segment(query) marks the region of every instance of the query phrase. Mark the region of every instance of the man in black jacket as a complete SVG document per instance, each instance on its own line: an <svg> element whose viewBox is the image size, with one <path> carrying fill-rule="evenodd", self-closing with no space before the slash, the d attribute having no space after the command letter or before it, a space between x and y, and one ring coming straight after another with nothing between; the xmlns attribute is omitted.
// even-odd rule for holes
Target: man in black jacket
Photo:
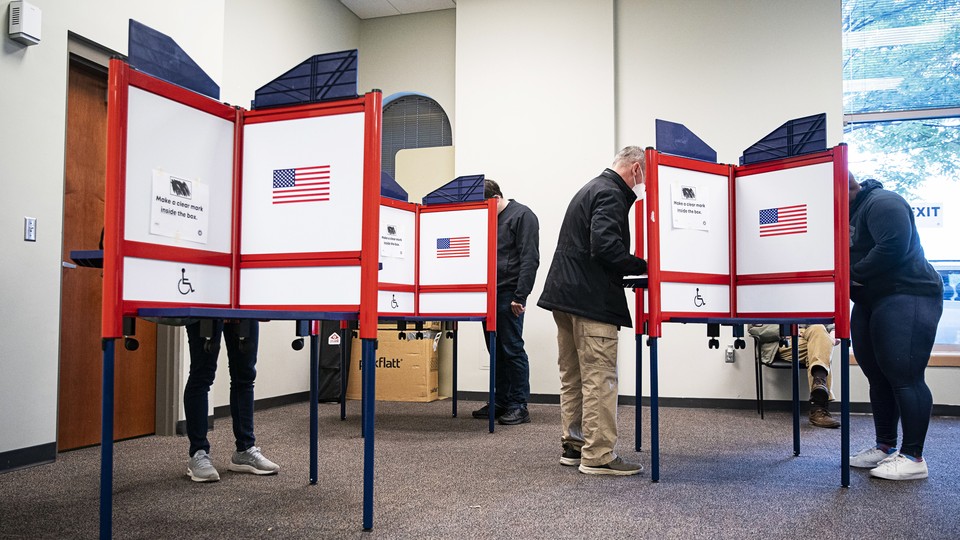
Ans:
<svg viewBox="0 0 960 540"><path fill-rule="evenodd" d="M611 167L589 182L575 195L569 205L561 226L557 247L538 305L552 311L558 330L559 365L561 382L562 465L578 465L580 472L588 474L633 475L643 470L641 464L626 462L614 452L617 436L616 416L618 395L617 352L619 326L631 327L632 323L622 284L623 276L646 273L646 261L629 253L630 235L628 216L631 206L644 192L645 154L641 147L628 146L618 153Z"/></svg>
<svg viewBox="0 0 960 540"><path fill-rule="evenodd" d="M850 323L854 352L858 363L869 382L869 392L875 427L876 443L850 457L850 466L870 469L871 476L892 480L907 480L927 478L928 468L922 454L932 408L932 395L924 380L924 373L930 357L943 307L943 285L941 277L926 259L920 242L912 208L900 195L883 189L878 181L869 178L860 185L850 173L850 257L851 299L854 303ZM902 444L897 452L898 422L902 427Z"/></svg>
<svg viewBox="0 0 960 540"><path fill-rule="evenodd" d="M497 198L497 320L495 385L496 393L495 413L500 424L513 425L531 422L527 407L530 392L529 377L529 363L522 336L524 315L527 298L532 289L539 264L539 224L536 215L526 206L511 199L504 199L501 189L495 181L486 179L484 191L485 198ZM490 409L487 405L473 412L474 418L488 418Z"/></svg>

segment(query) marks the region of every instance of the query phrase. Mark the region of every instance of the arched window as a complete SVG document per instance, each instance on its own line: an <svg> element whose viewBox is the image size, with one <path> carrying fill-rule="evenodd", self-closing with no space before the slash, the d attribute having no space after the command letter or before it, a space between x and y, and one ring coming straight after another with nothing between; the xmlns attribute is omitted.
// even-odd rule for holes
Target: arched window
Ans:
<svg viewBox="0 0 960 540"><path fill-rule="evenodd" d="M451 125L445 112L435 100L421 94L405 93L388 97L384 106L382 122L382 171L389 173L392 178L396 178L396 155L399 150L411 148L420 148L452 145Z"/></svg>

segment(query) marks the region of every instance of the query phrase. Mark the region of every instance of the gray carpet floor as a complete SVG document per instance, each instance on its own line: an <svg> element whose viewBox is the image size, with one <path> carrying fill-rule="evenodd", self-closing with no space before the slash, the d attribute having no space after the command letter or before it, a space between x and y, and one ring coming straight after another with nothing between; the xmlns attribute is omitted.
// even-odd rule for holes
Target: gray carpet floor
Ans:
<svg viewBox="0 0 960 540"><path fill-rule="evenodd" d="M258 477L225 470L233 444L229 419L218 419L211 434L212 454L223 479L216 484L193 483L186 475L186 438L153 436L116 443L113 528L115 538L415 538L419 539L696 538L774 539L779 538L960 538L960 418L933 418L925 452L931 471L926 481L896 482L872 479L863 470L851 469L851 487L840 488L840 431L810 427L803 418L800 456L793 456L790 413L772 412L763 420L749 410L661 408L661 480L650 482L649 409L644 409L643 451L634 452L634 408L620 407L620 455L643 463L647 471L635 477L588 476L559 464L559 408L555 405L530 405L532 424L499 427L494 435L487 432L486 422L469 417L477 402L460 401L459 418L452 418L450 400L424 404L379 402L377 410L374 530L362 532L362 448L358 402L348 403L348 420L340 421L338 404L320 405L320 480L309 486L309 412L306 402L263 410L256 413L258 446L283 468L278 476ZM0 474L0 538L96 538L98 531L99 447L60 453L55 463ZM851 446L855 450L872 442L872 417L855 414L851 419Z"/></svg>

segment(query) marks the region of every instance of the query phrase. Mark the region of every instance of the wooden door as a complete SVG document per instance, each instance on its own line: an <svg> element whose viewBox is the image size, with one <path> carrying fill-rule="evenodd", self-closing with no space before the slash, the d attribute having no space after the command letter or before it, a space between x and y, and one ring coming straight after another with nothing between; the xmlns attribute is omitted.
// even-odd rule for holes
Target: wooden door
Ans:
<svg viewBox="0 0 960 540"><path fill-rule="evenodd" d="M94 268L69 268L64 264L62 276L58 418L58 450L62 451L100 443L102 370L101 330L102 272ZM63 260L69 262L69 251L98 249L103 224L106 156L107 96L107 73L71 61L68 88L63 239ZM155 433L156 403L156 326L138 319L136 336L140 343L139 350L132 352L124 350L122 340L117 340L115 360L115 440Z"/></svg>

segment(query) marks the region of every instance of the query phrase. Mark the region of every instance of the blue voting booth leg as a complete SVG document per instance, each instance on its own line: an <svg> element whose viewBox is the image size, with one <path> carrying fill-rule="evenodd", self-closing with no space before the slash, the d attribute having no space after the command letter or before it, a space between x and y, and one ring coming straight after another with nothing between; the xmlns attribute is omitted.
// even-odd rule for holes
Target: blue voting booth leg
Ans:
<svg viewBox="0 0 960 540"><path fill-rule="evenodd" d="M800 419L799 402L799 336L797 330L797 325L792 325L792 331L791 339L792 349L792 377L793 420L793 451L795 456L800 456L800 430L799 423Z"/></svg>
<svg viewBox="0 0 960 540"><path fill-rule="evenodd" d="M659 422L658 399L658 337L650 337L650 380L651 426L651 479L654 483L659 481Z"/></svg>
<svg viewBox="0 0 960 540"><path fill-rule="evenodd" d="M635 449L637 452L641 451L642 429L642 350L643 334L637 333L635 339L636 343L636 389L635 393L636 397L635 408Z"/></svg>
<svg viewBox="0 0 960 540"><path fill-rule="evenodd" d="M458 330L455 322L453 323L452 338L452 408L452 417L457 418L457 380L458 358Z"/></svg>
<svg viewBox="0 0 960 540"><path fill-rule="evenodd" d="M318 406L319 352L320 348L319 339L316 333L311 333L310 338L310 449L309 483L314 486L318 480Z"/></svg>
<svg viewBox="0 0 960 540"><path fill-rule="evenodd" d="M495 416L496 412L495 391L496 351L496 332L489 332L488 337L490 364L488 408L489 428L489 432L493 433L495 429Z"/></svg>
<svg viewBox="0 0 960 540"><path fill-rule="evenodd" d="M102 343L103 354L102 359L102 411L101 444L100 497L100 539L108 539L112 537L112 496L113 462L114 376L115 340L111 338L104 338Z"/></svg>
<svg viewBox="0 0 960 540"><path fill-rule="evenodd" d="M341 420L346 420L346 398L347 376L347 359L346 349L347 339L352 337L350 334L351 332L349 328L340 328L340 334L341 342L340 349L340 416Z"/></svg>
<svg viewBox="0 0 960 540"><path fill-rule="evenodd" d="M361 341L362 351L361 357L362 401L362 418L364 441L364 466L363 483L364 487L363 500L363 530L372 530L373 525L374 433L375 377L375 361L376 339L364 338Z"/></svg>
<svg viewBox="0 0 960 540"><path fill-rule="evenodd" d="M842 487L849 487L850 481L850 476L849 472L850 462L849 423L850 419L849 392L849 356L850 338L842 338L840 347L841 355L841 483Z"/></svg>

